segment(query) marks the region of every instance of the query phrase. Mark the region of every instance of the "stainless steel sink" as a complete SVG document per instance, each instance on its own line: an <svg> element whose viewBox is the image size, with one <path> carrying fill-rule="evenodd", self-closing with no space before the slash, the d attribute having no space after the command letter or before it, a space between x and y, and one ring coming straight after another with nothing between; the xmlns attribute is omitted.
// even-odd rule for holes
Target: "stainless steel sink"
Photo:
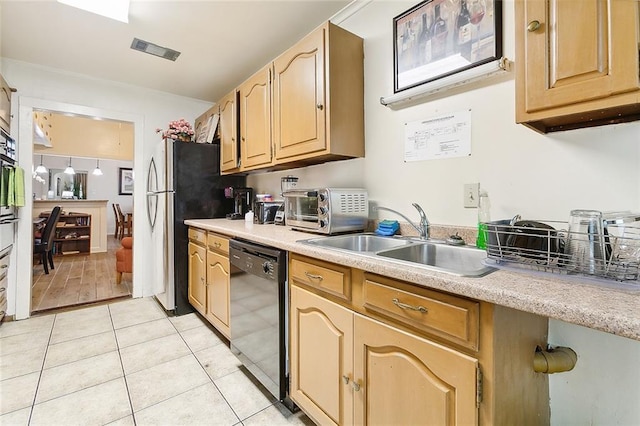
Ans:
<svg viewBox="0 0 640 426"><path fill-rule="evenodd" d="M408 262L421 265L429 269L464 276L477 277L485 275L496 269L484 265L483 261L486 257L486 252L469 246L451 246L444 244L427 242L425 243L380 252L376 255L398 261Z"/></svg>
<svg viewBox="0 0 640 426"><path fill-rule="evenodd" d="M427 241L398 237L388 237L371 234L350 234L315 238L298 241L302 243L345 252L356 252L362 255L374 258L384 258L388 261L421 267L430 270L471 277L479 277L487 274L495 270L494 268L484 265L483 261L486 257L486 252L471 246L451 246L441 242Z"/></svg>
<svg viewBox="0 0 640 426"><path fill-rule="evenodd" d="M352 234L348 235L341 235L316 238L302 241L302 242L323 247L350 251L359 252L376 252L409 245L414 244L411 240L382 236L371 234Z"/></svg>

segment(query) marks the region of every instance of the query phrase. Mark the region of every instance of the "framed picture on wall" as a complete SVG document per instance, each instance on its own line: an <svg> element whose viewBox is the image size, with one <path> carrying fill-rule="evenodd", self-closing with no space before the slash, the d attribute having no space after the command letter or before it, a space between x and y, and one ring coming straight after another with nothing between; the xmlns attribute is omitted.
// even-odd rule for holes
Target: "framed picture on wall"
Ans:
<svg viewBox="0 0 640 426"><path fill-rule="evenodd" d="M119 195L133 195L134 177L132 168L119 168L119 174L118 172L119 180Z"/></svg>
<svg viewBox="0 0 640 426"><path fill-rule="evenodd" d="M399 15L393 19L394 67L394 94L399 92L435 80L499 59L502 55L502 0L426 0Z"/></svg>

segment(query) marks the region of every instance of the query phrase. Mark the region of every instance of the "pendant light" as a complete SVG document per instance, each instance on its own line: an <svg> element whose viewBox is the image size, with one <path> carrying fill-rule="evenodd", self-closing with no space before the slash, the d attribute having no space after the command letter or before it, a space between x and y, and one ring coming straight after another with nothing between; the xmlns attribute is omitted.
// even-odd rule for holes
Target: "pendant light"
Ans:
<svg viewBox="0 0 640 426"><path fill-rule="evenodd" d="M36 173L39 174L47 173L47 169L43 164L43 155L41 155L41 162L40 164L35 170Z"/></svg>
<svg viewBox="0 0 640 426"><path fill-rule="evenodd" d="M71 165L71 156L69 160L69 164L68 166L64 171L65 174L75 175L75 171Z"/></svg>
<svg viewBox="0 0 640 426"><path fill-rule="evenodd" d="M103 173L99 166L99 159L97 159L97 163L96 167L93 171L92 174L98 176L102 176L103 174Z"/></svg>

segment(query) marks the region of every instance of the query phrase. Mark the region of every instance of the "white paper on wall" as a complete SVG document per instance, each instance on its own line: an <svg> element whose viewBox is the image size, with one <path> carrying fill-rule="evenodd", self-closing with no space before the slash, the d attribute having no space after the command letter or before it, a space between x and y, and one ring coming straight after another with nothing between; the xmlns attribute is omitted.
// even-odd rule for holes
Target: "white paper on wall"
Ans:
<svg viewBox="0 0 640 426"><path fill-rule="evenodd" d="M471 156L471 110L465 110L422 120L405 123L405 143L404 162Z"/></svg>

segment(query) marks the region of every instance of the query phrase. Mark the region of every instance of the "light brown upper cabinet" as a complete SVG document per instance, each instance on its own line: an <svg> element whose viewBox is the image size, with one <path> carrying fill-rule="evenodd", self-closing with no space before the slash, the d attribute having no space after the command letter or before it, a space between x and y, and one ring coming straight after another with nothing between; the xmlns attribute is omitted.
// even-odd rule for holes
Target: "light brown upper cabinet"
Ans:
<svg viewBox="0 0 640 426"><path fill-rule="evenodd" d="M0 74L0 127L8 134L10 134L11 114L11 96L12 90L2 76Z"/></svg>
<svg viewBox="0 0 640 426"><path fill-rule="evenodd" d="M277 58L274 63L273 102L273 123L276 164L298 162L305 164L348 158L364 156L364 116L363 39L328 22L318 28Z"/></svg>
<svg viewBox="0 0 640 426"><path fill-rule="evenodd" d="M639 43L640 39L640 3L636 1L617 0L516 0L516 54L518 63L516 81L516 121L543 133L630 121L640 119Z"/></svg>
<svg viewBox="0 0 640 426"><path fill-rule="evenodd" d="M235 89L219 101L220 115L219 127L220 131L220 150L221 172L226 173L231 173L239 170L239 162L237 138L238 133L237 110L237 92Z"/></svg>
<svg viewBox="0 0 640 426"><path fill-rule="evenodd" d="M273 159L272 152L271 100L271 63L252 76L239 87L240 109L240 142L241 166L243 170L253 169L270 165Z"/></svg>

